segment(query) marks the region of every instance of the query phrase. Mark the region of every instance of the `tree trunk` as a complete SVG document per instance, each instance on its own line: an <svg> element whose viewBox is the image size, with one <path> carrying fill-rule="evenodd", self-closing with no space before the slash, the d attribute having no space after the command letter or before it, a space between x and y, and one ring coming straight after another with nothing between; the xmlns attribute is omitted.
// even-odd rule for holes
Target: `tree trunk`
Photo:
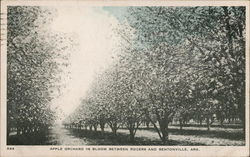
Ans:
<svg viewBox="0 0 250 157"><path fill-rule="evenodd" d="M207 131L210 131L210 123L209 118L208 116L206 120L207 122Z"/></svg>
<svg viewBox="0 0 250 157"><path fill-rule="evenodd" d="M184 129L183 128L183 123L182 119L179 119L180 126L180 130Z"/></svg>
<svg viewBox="0 0 250 157"><path fill-rule="evenodd" d="M30 134L31 130L30 127L25 128L27 129L26 133L29 134Z"/></svg>
<svg viewBox="0 0 250 157"><path fill-rule="evenodd" d="M199 125L202 126L202 119L199 119Z"/></svg>
<svg viewBox="0 0 250 157"><path fill-rule="evenodd" d="M145 113L147 117L153 125L157 132L163 144L167 143L166 142L166 137L165 132L163 129L162 123L163 124L161 119L159 115L157 115L157 120L160 125L160 128L158 128L156 124L150 117L146 109Z"/></svg>
<svg viewBox="0 0 250 157"><path fill-rule="evenodd" d="M134 129L131 129L129 130L130 134L130 142L133 143L134 143L134 139L135 135L134 133Z"/></svg>
<svg viewBox="0 0 250 157"><path fill-rule="evenodd" d="M163 120L162 120L158 123L160 124L160 128L162 136L161 139L163 144L165 145L168 141L168 122Z"/></svg>
<svg viewBox="0 0 250 157"><path fill-rule="evenodd" d="M105 125L104 123L100 123L101 132L104 133L104 129Z"/></svg>
<svg viewBox="0 0 250 157"><path fill-rule="evenodd" d="M148 130L149 128L150 121L146 121L146 126Z"/></svg>
<svg viewBox="0 0 250 157"><path fill-rule="evenodd" d="M166 129L165 128L166 132L166 141L170 140L169 139L168 124L167 122Z"/></svg>
<svg viewBox="0 0 250 157"><path fill-rule="evenodd" d="M222 117L220 120L220 125L223 126L224 119Z"/></svg>
<svg viewBox="0 0 250 157"><path fill-rule="evenodd" d="M36 127L35 130L37 132L39 132L39 127Z"/></svg>
<svg viewBox="0 0 250 157"><path fill-rule="evenodd" d="M19 137L20 133L20 127L17 127L17 134Z"/></svg>
<svg viewBox="0 0 250 157"><path fill-rule="evenodd" d="M94 127L94 130L96 133L97 129L97 125L92 126Z"/></svg>
<svg viewBox="0 0 250 157"><path fill-rule="evenodd" d="M22 132L24 133L22 134L27 134L27 127L24 127Z"/></svg>
<svg viewBox="0 0 250 157"><path fill-rule="evenodd" d="M7 127L7 137L9 137L10 131L11 130L10 127Z"/></svg>
<svg viewBox="0 0 250 157"><path fill-rule="evenodd" d="M114 134L115 137L117 134L118 127L116 122L112 123L110 121L109 125L111 129L113 134Z"/></svg>
<svg viewBox="0 0 250 157"><path fill-rule="evenodd" d="M112 127L112 132L116 137L117 133L117 129L113 128Z"/></svg>
<svg viewBox="0 0 250 157"><path fill-rule="evenodd" d="M162 139L161 139L163 144L165 145L167 142L167 136L165 131L163 131L162 134Z"/></svg>

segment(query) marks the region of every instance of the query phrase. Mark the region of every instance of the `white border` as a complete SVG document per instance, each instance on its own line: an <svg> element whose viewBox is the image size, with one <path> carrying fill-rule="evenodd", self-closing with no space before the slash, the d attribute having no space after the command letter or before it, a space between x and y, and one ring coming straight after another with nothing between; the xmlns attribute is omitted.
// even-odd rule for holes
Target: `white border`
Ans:
<svg viewBox="0 0 250 157"><path fill-rule="evenodd" d="M249 93L250 95L249 88L249 7L250 1L165 1L160 0L158 1L154 1L150 0L146 1L116 0L112 1L108 0L104 1L98 0L81 1L77 0L55 1L12 1L1 1L1 13L6 13L7 6L14 5L45 6L61 5L72 6L78 5L85 6L246 6L246 33L247 31L246 40L246 146L14 146L14 151L7 150L6 141L6 72L6 41L3 41L4 45L1 45L1 106L0 110L1 122L1 130L0 147L1 152L0 156L9 156L13 157L18 156L56 156L60 157L67 156L249 156ZM121 148L122 147L130 148L134 147L147 148L157 148L161 147L168 148L187 148L188 150L191 148L198 148L200 151L182 151L158 151L154 152L146 151L148 152L138 151L53 151L49 149L54 147L65 148L83 148L104 147L108 148L113 147ZM7 24L6 15L1 16L4 18L1 22ZM3 33L6 32L6 25L2 25L0 29L4 28ZM2 35L1 38L6 39L6 35Z"/></svg>

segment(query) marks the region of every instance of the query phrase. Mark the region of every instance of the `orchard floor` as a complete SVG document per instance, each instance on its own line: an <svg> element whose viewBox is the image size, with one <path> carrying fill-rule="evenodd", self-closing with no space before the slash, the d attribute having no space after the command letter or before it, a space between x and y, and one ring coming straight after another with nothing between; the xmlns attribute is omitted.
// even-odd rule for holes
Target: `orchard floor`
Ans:
<svg viewBox="0 0 250 157"><path fill-rule="evenodd" d="M153 128L140 128L137 130L134 143L131 143L129 139L129 134L128 130L124 129L119 129L117 132L117 136L114 136L109 128L105 128L105 132L103 135L100 130L94 131L84 130L70 129L66 129L58 125L51 128L47 134L45 138L38 139L35 137L30 136L28 137L19 137L11 136L9 144L14 145L72 145L76 146L87 145L161 145L161 142L157 133ZM173 145L188 146L195 145L200 146L204 145L211 146L240 146L245 145L245 138L242 129L237 127L212 127L210 131L208 132L205 127L201 127L195 126L184 127L181 131L178 126L169 126L169 141L166 145Z"/></svg>
<svg viewBox="0 0 250 157"><path fill-rule="evenodd" d="M197 127L192 126L188 127L184 127L182 131L176 126L170 126L169 129L170 130L169 137L169 141L167 145L174 145L187 146L191 145L222 146L241 146L245 145L245 138L243 132L241 128L230 128L212 127L210 131L208 132L205 127ZM91 139L91 143L87 143L90 145L161 145L161 142L157 133L153 128L142 128L138 129L136 133L135 142L131 143L129 140L129 134L128 130L124 129L119 129L117 136L113 136L110 129L106 128L103 135L99 129L97 132L86 130L69 129L70 133L75 137L82 139Z"/></svg>

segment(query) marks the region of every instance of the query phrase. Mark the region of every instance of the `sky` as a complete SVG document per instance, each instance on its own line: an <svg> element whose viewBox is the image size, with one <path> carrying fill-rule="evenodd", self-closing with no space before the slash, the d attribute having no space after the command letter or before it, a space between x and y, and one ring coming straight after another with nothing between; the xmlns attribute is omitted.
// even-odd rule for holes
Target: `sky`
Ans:
<svg viewBox="0 0 250 157"><path fill-rule="evenodd" d="M87 90L90 88L91 83L94 79L95 73L106 68L110 64L112 64L112 58L115 54L117 42L119 42L119 40L114 34L113 30L119 22L119 17L123 16L121 10L117 15L116 12L121 9L114 9L98 7L57 7L58 15L52 24L52 30L56 32L71 33L76 34L79 43L79 47L74 51L70 52L71 54L69 60L70 65L69 70L71 79L67 81L66 87L62 91L62 95L57 99L53 101L53 106L59 106L66 115L69 115L79 105L81 101L86 95ZM67 76L63 76L65 80Z"/></svg>

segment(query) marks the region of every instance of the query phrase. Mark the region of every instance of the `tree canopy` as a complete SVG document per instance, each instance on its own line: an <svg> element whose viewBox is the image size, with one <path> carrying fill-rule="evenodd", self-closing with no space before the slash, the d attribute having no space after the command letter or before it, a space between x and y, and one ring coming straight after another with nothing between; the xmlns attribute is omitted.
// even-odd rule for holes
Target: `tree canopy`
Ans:
<svg viewBox="0 0 250 157"><path fill-rule="evenodd" d="M125 125L130 132L132 141L138 125L146 119L152 123L164 144L168 139L168 124L175 119L179 120L181 124L189 119L202 121L206 119L208 131L215 118L223 123L225 119L237 118L241 120L244 130L245 124L245 7L128 7L126 15L123 22L116 31L117 35L121 37L120 54L116 63L102 74L96 80L90 91L90 99L89 103L82 103L81 106L89 106L85 111L76 114L86 114L91 113L87 119L93 119L99 117L111 126L114 134L120 125Z"/></svg>

